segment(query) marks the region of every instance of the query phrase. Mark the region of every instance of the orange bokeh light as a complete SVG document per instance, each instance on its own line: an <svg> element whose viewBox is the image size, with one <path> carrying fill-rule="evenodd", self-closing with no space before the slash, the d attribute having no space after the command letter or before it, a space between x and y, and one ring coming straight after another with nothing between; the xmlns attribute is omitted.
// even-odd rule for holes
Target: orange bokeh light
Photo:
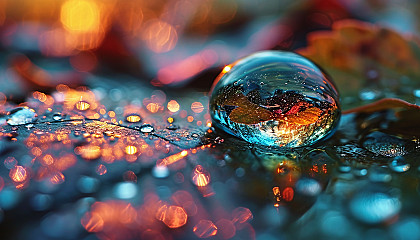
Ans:
<svg viewBox="0 0 420 240"><path fill-rule="evenodd" d="M26 180L28 176L27 169L22 166L18 165L11 169L9 173L10 178L15 182L20 183Z"/></svg>
<svg viewBox="0 0 420 240"><path fill-rule="evenodd" d="M95 1L87 0L69 0L64 3L61 8L61 14L60 18L61 22L66 29L70 31L84 32L88 32L93 31L98 29L100 25L100 13L98 5Z"/></svg>
<svg viewBox="0 0 420 240"><path fill-rule="evenodd" d="M193 171L192 178L193 183L197 186L199 187L203 187L208 185L210 181L210 175L201 165L197 165Z"/></svg>
<svg viewBox="0 0 420 240"><path fill-rule="evenodd" d="M201 113L204 109L204 107L202 103L200 102L193 102L191 105L191 110L196 113Z"/></svg>
<svg viewBox="0 0 420 240"><path fill-rule="evenodd" d="M172 100L168 102L167 107L169 111L174 113L178 111L179 111L180 107L180 106L177 101L173 100Z"/></svg>
<svg viewBox="0 0 420 240"><path fill-rule="evenodd" d="M161 20L156 19L146 22L142 34L142 39L144 39L149 49L157 53L161 53L170 51L174 48L178 40L178 36L176 31L174 27L170 24Z"/></svg>
<svg viewBox="0 0 420 240"><path fill-rule="evenodd" d="M177 228L181 227L186 224L188 218L186 213L184 209L181 207L172 205L168 206L169 205L162 205L158 210L156 216L156 218L164 223L164 224L170 228Z"/></svg>

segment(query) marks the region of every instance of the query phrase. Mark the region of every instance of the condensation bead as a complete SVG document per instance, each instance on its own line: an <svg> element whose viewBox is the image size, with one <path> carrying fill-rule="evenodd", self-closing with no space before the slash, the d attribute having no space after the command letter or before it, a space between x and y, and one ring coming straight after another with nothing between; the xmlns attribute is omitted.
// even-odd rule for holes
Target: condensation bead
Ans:
<svg viewBox="0 0 420 240"><path fill-rule="evenodd" d="M338 93L331 79L319 68L309 60L295 53L280 51L262 51L239 60L225 67L213 85L210 101L210 112L215 126L233 135L252 143L270 146L291 147L297 147L310 145L331 135L337 125L340 115L339 98Z"/></svg>

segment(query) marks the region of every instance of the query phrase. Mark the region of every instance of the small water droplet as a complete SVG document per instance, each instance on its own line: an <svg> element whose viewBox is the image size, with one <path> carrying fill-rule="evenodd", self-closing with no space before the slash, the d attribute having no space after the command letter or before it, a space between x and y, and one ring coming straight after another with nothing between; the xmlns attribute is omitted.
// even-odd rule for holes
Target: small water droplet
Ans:
<svg viewBox="0 0 420 240"><path fill-rule="evenodd" d="M143 125L140 127L140 131L143 133L150 133L154 131L154 127L153 126L149 124L144 124L146 125Z"/></svg>
<svg viewBox="0 0 420 240"><path fill-rule="evenodd" d="M217 79L211 93L210 104L210 113L215 125L233 135L252 143L271 146L296 147L310 145L331 135L337 125L340 114L340 109L338 101L338 93L330 79L314 64L302 56L290 52L276 51L263 51L252 55L235 62L230 71L221 73Z"/></svg>
<svg viewBox="0 0 420 240"><path fill-rule="evenodd" d="M9 112L8 117L7 123L10 125L18 125L30 123L34 122L37 118L37 115L34 110L27 108L17 108Z"/></svg>
<svg viewBox="0 0 420 240"><path fill-rule="evenodd" d="M52 117L53 119L57 121L62 120L62 116L61 113L55 113Z"/></svg>
<svg viewBox="0 0 420 240"><path fill-rule="evenodd" d="M89 109L91 105L90 104L89 102L81 100L82 101L78 101L75 105L76 109L81 111L85 111Z"/></svg>
<svg viewBox="0 0 420 240"><path fill-rule="evenodd" d="M179 126L177 125L171 124L165 128L169 129L167 130L175 130L179 129Z"/></svg>
<svg viewBox="0 0 420 240"><path fill-rule="evenodd" d="M404 157L395 157L390 163L389 165L390 169L394 171L399 173L406 172L410 169L410 165L406 160Z"/></svg>
<svg viewBox="0 0 420 240"><path fill-rule="evenodd" d="M197 165L194 169L192 173L192 181L196 186L201 187L207 186L210 182L210 175L201 165Z"/></svg>
<svg viewBox="0 0 420 240"><path fill-rule="evenodd" d="M134 123L140 122L141 118L140 115L136 114L129 114L131 115L127 115L126 118L125 118L127 122Z"/></svg>

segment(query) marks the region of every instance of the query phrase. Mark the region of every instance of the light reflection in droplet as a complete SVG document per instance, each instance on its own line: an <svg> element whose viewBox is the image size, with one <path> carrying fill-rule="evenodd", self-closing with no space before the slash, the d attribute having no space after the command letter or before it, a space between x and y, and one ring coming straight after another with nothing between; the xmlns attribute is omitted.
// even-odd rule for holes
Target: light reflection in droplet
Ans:
<svg viewBox="0 0 420 240"><path fill-rule="evenodd" d="M208 185L210 181L210 175L201 165L197 165L193 171L192 176L192 180L194 184L195 185L199 187L203 187Z"/></svg>
<svg viewBox="0 0 420 240"><path fill-rule="evenodd" d="M78 101L75 105L76 109L82 111L88 110L90 107L90 103L86 101Z"/></svg>
<svg viewBox="0 0 420 240"><path fill-rule="evenodd" d="M127 116L126 117L126 121L132 123L136 123L140 121L141 119L141 117L137 114L131 114Z"/></svg>
<svg viewBox="0 0 420 240"><path fill-rule="evenodd" d="M15 182L19 183L22 182L26 180L28 176L26 168L23 167L18 165L11 169L9 173L10 178Z"/></svg>
<svg viewBox="0 0 420 240"><path fill-rule="evenodd" d="M136 154L138 150L136 146L130 145L129 145L125 147L125 151L128 155L132 155Z"/></svg>

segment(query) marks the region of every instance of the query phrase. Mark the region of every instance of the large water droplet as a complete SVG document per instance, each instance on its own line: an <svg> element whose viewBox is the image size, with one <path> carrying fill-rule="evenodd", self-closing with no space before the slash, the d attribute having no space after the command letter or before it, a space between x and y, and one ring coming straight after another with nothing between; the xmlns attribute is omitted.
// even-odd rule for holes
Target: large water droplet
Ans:
<svg viewBox="0 0 420 240"><path fill-rule="evenodd" d="M146 124L140 127L140 131L143 133L150 133L154 131L154 127L153 126L149 124Z"/></svg>
<svg viewBox="0 0 420 240"><path fill-rule="evenodd" d="M8 124L11 125L18 125L30 123L34 122L37 118L37 114L34 111L34 110L26 108L17 108L9 112L9 117L7 121Z"/></svg>
<svg viewBox="0 0 420 240"><path fill-rule="evenodd" d="M315 64L303 57L294 53L278 51L263 51L244 58L226 67L215 81L211 94L210 105L210 112L216 126L235 136L239 137L251 143L273 146L298 147L312 144L330 135L337 124L340 114L338 99L338 93L331 80Z"/></svg>

